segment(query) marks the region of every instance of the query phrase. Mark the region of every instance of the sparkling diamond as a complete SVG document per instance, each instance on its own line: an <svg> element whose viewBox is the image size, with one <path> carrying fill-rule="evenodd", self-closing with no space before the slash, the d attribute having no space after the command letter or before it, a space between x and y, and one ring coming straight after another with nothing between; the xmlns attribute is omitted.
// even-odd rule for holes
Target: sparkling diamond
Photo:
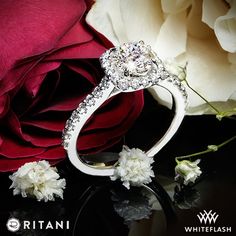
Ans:
<svg viewBox="0 0 236 236"><path fill-rule="evenodd" d="M145 87L147 87L149 84L150 83L148 79L147 78L143 78L142 81L142 85Z"/></svg>
<svg viewBox="0 0 236 236"><path fill-rule="evenodd" d="M76 121L80 121L79 120L80 117L77 110L75 110L71 113L73 114L71 116L72 122Z"/></svg>
<svg viewBox="0 0 236 236"><path fill-rule="evenodd" d="M157 74L155 73L153 73L149 75L149 80L153 82L155 84L157 84L159 81L160 80Z"/></svg>
<svg viewBox="0 0 236 236"><path fill-rule="evenodd" d="M93 106L95 104L95 100L92 95L89 95L87 96L85 101L88 106Z"/></svg>
<svg viewBox="0 0 236 236"><path fill-rule="evenodd" d="M71 137L71 134L67 133L69 132L64 132L66 133L63 133L63 139L64 141L68 141Z"/></svg>
<svg viewBox="0 0 236 236"><path fill-rule="evenodd" d="M134 73L136 69L136 65L134 61L133 60L129 60L126 65L126 68L129 73Z"/></svg>
<svg viewBox="0 0 236 236"><path fill-rule="evenodd" d="M100 88L98 87L96 87L92 93L92 94L94 97L95 98L100 98L98 97L102 96L102 92Z"/></svg>
<svg viewBox="0 0 236 236"><path fill-rule="evenodd" d="M118 88L120 88L122 90L127 90L129 87L129 82L127 80L123 79L122 79L118 81L117 82Z"/></svg>
<svg viewBox="0 0 236 236"><path fill-rule="evenodd" d="M180 79L175 79L174 84L178 86L182 85L180 84L182 83L178 80Z"/></svg>
<svg viewBox="0 0 236 236"><path fill-rule="evenodd" d="M85 103L81 103L77 109L78 113L81 114L85 114L87 111L86 104Z"/></svg>
<svg viewBox="0 0 236 236"><path fill-rule="evenodd" d="M170 76L168 72L166 71L162 71L160 74L161 79L164 80L165 80Z"/></svg>
<svg viewBox="0 0 236 236"><path fill-rule="evenodd" d="M66 150L68 148L69 144L69 142L68 141L64 141L63 139L62 144L62 145Z"/></svg>
<svg viewBox="0 0 236 236"><path fill-rule="evenodd" d="M164 71L165 69L164 65L161 63L159 63L158 66L158 70L160 71Z"/></svg>
<svg viewBox="0 0 236 236"><path fill-rule="evenodd" d="M69 119L69 121L68 119L65 126L65 130L69 131L73 131L75 126L74 126L73 122Z"/></svg>
<svg viewBox="0 0 236 236"><path fill-rule="evenodd" d="M169 82L173 82L174 81L174 77L170 75L167 80Z"/></svg>
<svg viewBox="0 0 236 236"><path fill-rule="evenodd" d="M147 46L141 40L140 42L126 43L118 47L108 50L101 58L102 67L105 68L106 75L113 83L116 86L120 89L125 90L132 88L135 90L147 85L145 80L143 85L142 83L144 75L147 79L149 75L153 70L156 66L154 61L156 57L155 53L152 51L151 47ZM107 62L106 64L106 60L110 60L110 66ZM136 79L140 79L139 83ZM126 80L127 82L123 81Z"/></svg>
<svg viewBox="0 0 236 236"><path fill-rule="evenodd" d="M130 82L133 89L138 89L140 86L140 80L138 79L132 79L132 81Z"/></svg>

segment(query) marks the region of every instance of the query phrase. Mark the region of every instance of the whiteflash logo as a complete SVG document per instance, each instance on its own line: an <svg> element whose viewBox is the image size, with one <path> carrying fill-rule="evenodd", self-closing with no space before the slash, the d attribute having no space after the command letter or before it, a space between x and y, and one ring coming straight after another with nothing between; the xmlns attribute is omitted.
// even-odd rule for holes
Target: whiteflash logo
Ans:
<svg viewBox="0 0 236 236"><path fill-rule="evenodd" d="M199 212L199 214L197 214L198 220L199 218L200 223L204 223L207 224L207 223L211 224L213 222L215 223L217 218L220 216L215 212L213 214L211 209L208 213L205 209L202 214L202 212Z"/></svg>
<svg viewBox="0 0 236 236"><path fill-rule="evenodd" d="M189 233L194 232L192 233L199 232L203 232L205 233L212 232L216 233L221 232L228 233L232 232L232 230L231 226L188 226L183 228L185 229L185 232ZM210 210L209 211L203 210L203 212L199 212L197 215L198 218L201 224L207 225L207 224L211 225L213 223L215 224L219 216L217 213Z"/></svg>

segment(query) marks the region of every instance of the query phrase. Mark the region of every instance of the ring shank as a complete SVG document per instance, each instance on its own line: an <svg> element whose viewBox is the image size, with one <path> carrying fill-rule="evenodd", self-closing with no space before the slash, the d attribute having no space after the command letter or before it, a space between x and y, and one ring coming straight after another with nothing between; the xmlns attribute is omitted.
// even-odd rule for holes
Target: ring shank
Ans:
<svg viewBox="0 0 236 236"><path fill-rule="evenodd" d="M86 122L90 117L107 99L110 95L114 89L114 85L109 81L108 82L108 87L107 89L103 91L102 96L99 97L93 107L90 107L85 114L82 115L80 121L76 123L76 125L71 138L67 149L68 157L72 164L78 169L82 172L83 172L90 175L103 176L110 176L114 174L114 167L111 166L99 167L86 164L80 157L77 151L77 139L81 130Z"/></svg>
<svg viewBox="0 0 236 236"><path fill-rule="evenodd" d="M162 81L158 83L160 84L152 87L154 93L157 93L155 87L160 86L167 90L171 93L173 98L173 102L175 106L175 114L170 126L164 135L151 149L146 152L147 156L151 157L153 156L161 150L170 140L174 135L178 129L182 122L185 115L185 111L186 103L184 98L180 90L175 86L171 83L166 81Z"/></svg>
<svg viewBox="0 0 236 236"><path fill-rule="evenodd" d="M107 81L107 87L103 91L101 96L96 99L96 103L92 106L88 108L86 113L82 114L79 122L76 122L75 127L71 135L71 138L67 148L68 157L72 164L78 169L82 172L90 175L101 176L112 176L115 170L114 166L96 166L90 165L84 162L80 157L77 151L77 139L81 130L86 122L95 111L109 98L119 93L111 81ZM149 150L146 153L149 157L154 156L173 136L176 132L180 125L184 117L185 113L186 102L180 90L172 83L165 80L159 82L152 87L154 92L156 92L155 89L156 86L160 86L169 91L172 95L176 108L174 117L170 126L167 131L161 139Z"/></svg>

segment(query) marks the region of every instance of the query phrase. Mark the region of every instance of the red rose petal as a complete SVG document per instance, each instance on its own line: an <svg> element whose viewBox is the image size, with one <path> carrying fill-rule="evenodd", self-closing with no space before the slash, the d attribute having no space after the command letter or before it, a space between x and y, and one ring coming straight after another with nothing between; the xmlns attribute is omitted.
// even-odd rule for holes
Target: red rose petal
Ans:
<svg viewBox="0 0 236 236"><path fill-rule="evenodd" d="M36 96L47 74L43 74L45 75L40 75L33 77L32 77L29 79L25 81L24 86L25 91L27 92L29 96L34 97Z"/></svg>
<svg viewBox="0 0 236 236"><path fill-rule="evenodd" d="M61 71L61 75L60 84L57 89L57 90L54 95L50 102L51 103L47 102L48 106L44 107L43 107L36 113L39 114L44 113L50 111L71 111L75 109L76 109L79 104L89 92L91 92L93 86L88 80L73 72L65 70L66 71ZM47 78L50 79L52 78Z"/></svg>
<svg viewBox="0 0 236 236"><path fill-rule="evenodd" d="M80 44L88 42L93 40L93 36L92 32L85 28L84 24L80 22L76 22L72 27L58 42L58 43L54 49L41 53L41 54L30 57L23 58L18 64L23 63L23 64L37 60L41 57L42 57L47 61L52 59L55 58L55 55L62 50L66 50L71 46L77 46Z"/></svg>
<svg viewBox="0 0 236 236"><path fill-rule="evenodd" d="M45 133L45 131L37 129L25 129L23 133L21 126L21 125L18 119L14 113L14 112L11 111L8 116L9 127L10 127L15 134L24 140L38 147L48 147L58 145L61 143L61 135L57 133L51 132L52 133L48 132Z"/></svg>
<svg viewBox="0 0 236 236"><path fill-rule="evenodd" d="M2 137L0 135L0 147L2 145L3 141Z"/></svg>
<svg viewBox="0 0 236 236"><path fill-rule="evenodd" d="M10 110L7 115L7 125L12 132L17 135L17 136L25 141L29 141L28 136L23 134L22 132L21 125L18 118L15 113L11 110Z"/></svg>
<svg viewBox="0 0 236 236"><path fill-rule="evenodd" d="M15 159L6 159L0 158L0 172L16 171L18 168L25 164L29 162L38 161L39 161L39 159L34 157L33 158L29 158ZM49 160L49 162L52 166L53 165L57 164L60 160Z"/></svg>
<svg viewBox="0 0 236 236"><path fill-rule="evenodd" d="M27 75L26 80L26 84L27 82L27 80L30 79L34 78L34 77L39 75L43 75L49 72L57 69L61 65L61 61L43 61L39 63L38 62L37 67L36 67Z"/></svg>
<svg viewBox="0 0 236 236"><path fill-rule="evenodd" d="M87 42L92 40L93 38L93 36L91 32L86 28L82 22L79 22L79 18L78 20L72 27L60 40L56 46L56 48L55 50L70 46Z"/></svg>
<svg viewBox="0 0 236 236"><path fill-rule="evenodd" d="M0 97L0 113L5 114L6 119L2 120L6 123L7 136L1 133L0 144L0 171L13 170L26 162L43 158L55 162L65 157L65 152L60 145L61 139L61 131L64 127L68 111L74 110L83 98L101 78L101 70L94 60L88 61L88 58L97 58L105 51L105 47L101 45L96 37L87 27L82 17L86 8L83 0L59 0L55 3L45 0L33 2L26 0L17 1L13 0L11 2L3 1L0 6L0 46L2 50L0 58L0 96L8 93L8 101ZM102 150L119 141L140 113L143 103L141 92L130 94L123 94L105 103L90 120L82 132L78 143L81 150L88 153ZM19 59L24 59L13 69L9 70ZM12 109L6 113L8 105L9 100L12 104ZM111 43L99 34L101 39L112 47ZM77 62L72 58L86 60ZM64 65L60 66L61 60L63 60ZM15 137L15 133L19 138Z"/></svg>
<svg viewBox="0 0 236 236"><path fill-rule="evenodd" d="M30 126L36 127L47 130L51 131L60 132L64 129L66 119L64 117L64 120L60 114L56 114L54 115L58 117L51 116L47 117L47 119L43 118L45 119L40 120L34 119L26 121L21 121L21 124L23 127L26 126L32 127Z"/></svg>
<svg viewBox="0 0 236 236"><path fill-rule="evenodd" d="M57 88L60 82L60 76L58 72L59 71L53 71L53 75L51 74L50 78L46 78L44 81L44 82L48 82L47 85L48 86L44 86L43 93L39 93L31 102L31 103L22 115L21 113L20 116L26 115L24 114L26 113L30 113L30 116L35 116L35 114L39 114L43 108L44 110L45 108L45 107L50 101L56 92L57 90Z"/></svg>
<svg viewBox="0 0 236 236"><path fill-rule="evenodd" d="M37 65L37 66L34 70L29 73L25 79L24 88L29 95L33 97L37 94L43 81L47 74L49 72L56 69L60 66L61 63L59 62L49 62L45 63L45 62Z"/></svg>
<svg viewBox="0 0 236 236"><path fill-rule="evenodd" d="M95 0L85 0L85 2L87 6L88 10L90 10L92 6L95 2Z"/></svg>
<svg viewBox="0 0 236 236"><path fill-rule="evenodd" d="M15 61L27 56L30 56L40 54L53 48L67 31L69 31L76 21L81 18L86 8L86 6L83 0L66 0L50 1L46 0L36 1L20 0L22 1L15 0L10 1L1 1L0 8L0 46L1 50L0 67L0 78L2 78L7 71L11 68Z"/></svg>
<svg viewBox="0 0 236 236"><path fill-rule="evenodd" d="M7 94L5 95L0 96L0 118L4 116L7 112L9 108L9 106L10 100L8 95Z"/></svg>
<svg viewBox="0 0 236 236"><path fill-rule="evenodd" d="M74 71L82 76L90 82L95 86L97 83L96 76L97 78L98 74L95 74L96 72L96 67L92 65L92 63L87 62L89 61L79 61L77 64L73 63L74 64L70 63L71 64L67 63L65 64L68 68ZM94 73L93 72L94 70Z"/></svg>
<svg viewBox="0 0 236 236"><path fill-rule="evenodd" d="M15 88L19 87L19 84L21 84L23 79L25 76L37 62L31 62L30 64L24 65L20 67L10 70L7 74L0 82L0 95L2 95L6 93L11 90L15 89Z"/></svg>
<svg viewBox="0 0 236 236"><path fill-rule="evenodd" d="M143 104L142 92L136 92L138 93L120 94L115 97L102 108L97 111L96 114L91 117L87 125L83 129L83 131L88 131L96 129L110 128L118 125L124 121L122 120L127 119L130 112L133 108L133 106L140 106L140 109L142 109ZM71 100L71 104L62 103L54 107L56 111L65 111L70 110L69 114L63 113L46 113L36 116L30 120L24 120L20 122L24 126L31 126L40 128L51 131L61 132L64 128L66 120L68 119L72 111L73 110L76 109L81 100L80 98L79 101ZM73 105L74 105L73 109L68 105ZM66 109L69 107L71 109Z"/></svg>
<svg viewBox="0 0 236 236"><path fill-rule="evenodd" d="M66 157L66 153L62 146L56 146L58 147L53 147L41 154L36 156L36 158L43 159L51 160L56 159L64 159Z"/></svg>
<svg viewBox="0 0 236 236"><path fill-rule="evenodd" d="M41 109L39 113L38 111L38 114L44 113L50 111L70 111L77 108L79 104L83 99L86 95L87 94L81 94L80 96L76 97L66 97L62 100L56 101L51 104L51 105L44 109Z"/></svg>
<svg viewBox="0 0 236 236"><path fill-rule="evenodd" d="M123 121L112 128L104 129L98 129L92 130L89 132L82 132L79 138L78 139L78 149L81 150L88 149L96 147L105 145L105 144L110 142L108 141L114 138L119 137L126 133L128 130L140 113L142 111L143 103L142 91L138 91L136 95L136 96L140 98L136 100L136 105L132 106L130 112Z"/></svg>
<svg viewBox="0 0 236 236"><path fill-rule="evenodd" d="M27 135L28 139L29 142L38 147L49 147L59 145L61 144L61 133L47 131L35 128L31 128L31 129L24 130L24 135Z"/></svg>
<svg viewBox="0 0 236 236"><path fill-rule="evenodd" d="M87 42L83 44L80 44L68 47L65 49L56 51L47 57L46 60L53 60L72 59L80 59L95 58L99 58L106 49L105 47L101 45L98 41L92 40L94 41Z"/></svg>
<svg viewBox="0 0 236 236"><path fill-rule="evenodd" d="M2 136L3 140L2 144L0 147L0 155L2 155L8 158L21 158L30 157L41 154L41 153L45 151L45 149L40 147L34 147L32 146L28 143L24 143L19 140L15 139L12 138L14 137L9 138L8 136Z"/></svg>
<svg viewBox="0 0 236 236"><path fill-rule="evenodd" d="M127 119L128 116L131 110L136 108L132 108L135 106L140 107L141 110L143 105L143 103L142 92L138 91L139 92L131 93L123 93L118 95L113 98L105 105L101 108L97 110L95 115L93 117L88 123L84 129L84 131L87 131L95 129L104 128L110 128L118 125L123 122L123 120ZM138 116L139 113L135 114Z"/></svg>
<svg viewBox="0 0 236 236"><path fill-rule="evenodd" d="M28 162L32 162L36 160L36 158L32 158L32 157L30 158L13 159L1 158L0 159L0 172L14 171L16 170L23 165Z"/></svg>

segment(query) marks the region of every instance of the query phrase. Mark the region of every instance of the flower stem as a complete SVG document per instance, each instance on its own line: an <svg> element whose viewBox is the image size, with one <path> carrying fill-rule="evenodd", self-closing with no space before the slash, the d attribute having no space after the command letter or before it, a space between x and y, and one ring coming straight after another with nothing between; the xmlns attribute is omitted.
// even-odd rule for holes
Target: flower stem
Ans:
<svg viewBox="0 0 236 236"><path fill-rule="evenodd" d="M185 82L188 88L190 89L202 99L216 112L216 117L219 121L220 120L225 117L231 119L235 120L235 117L231 117L236 113L236 108L233 109L228 111L221 111L217 108L202 95L192 87L189 83L186 78L186 74L187 62L186 65L183 67L179 66L179 67L183 74L183 77L181 76L182 79L181 80Z"/></svg>
<svg viewBox="0 0 236 236"><path fill-rule="evenodd" d="M205 98L197 91L190 85L186 79L186 77L184 80L187 86L195 93L205 101L217 114L220 114L220 111L214 106Z"/></svg>
<svg viewBox="0 0 236 236"><path fill-rule="evenodd" d="M227 140L217 146L218 148L218 149L232 141L236 138L236 135Z"/></svg>
<svg viewBox="0 0 236 236"><path fill-rule="evenodd" d="M234 136L218 145L209 145L206 150L205 150L191 154L176 157L175 159L178 164L179 160L190 158L196 156L202 155L207 153L212 152L218 151L218 149L224 146L230 142L231 142L236 139L236 135Z"/></svg>

